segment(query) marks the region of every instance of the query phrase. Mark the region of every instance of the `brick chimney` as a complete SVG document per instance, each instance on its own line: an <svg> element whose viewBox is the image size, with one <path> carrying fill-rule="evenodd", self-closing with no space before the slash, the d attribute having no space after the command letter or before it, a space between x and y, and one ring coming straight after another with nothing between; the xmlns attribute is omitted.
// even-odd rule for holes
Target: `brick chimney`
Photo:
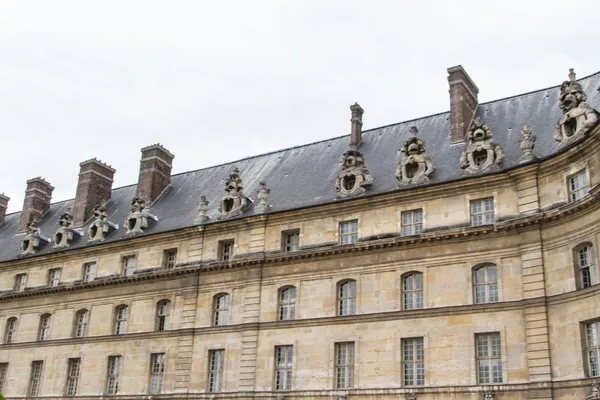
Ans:
<svg viewBox="0 0 600 400"><path fill-rule="evenodd" d="M25 231L27 224L34 218L41 219L44 214L49 210L52 194L54 187L48 182L40 177L27 180L27 187L23 207L21 214L19 231Z"/></svg>
<svg viewBox="0 0 600 400"><path fill-rule="evenodd" d="M452 142L459 142L464 141L477 107L478 103L478 89L462 66L458 65L447 69L449 82L451 125L451 132Z"/></svg>
<svg viewBox="0 0 600 400"><path fill-rule="evenodd" d="M362 116L364 111L357 102L356 104L350 106L351 114L351 145L355 150L359 146L362 140Z"/></svg>
<svg viewBox="0 0 600 400"><path fill-rule="evenodd" d="M99 160L95 159L91 159L80 163L80 168L78 184L73 209L73 226L82 226L92 214L95 206L103 201L111 198L113 180L115 169Z"/></svg>
<svg viewBox="0 0 600 400"><path fill-rule="evenodd" d="M2 193L1 195L0 193L0 225L4 222L7 209L10 198Z"/></svg>
<svg viewBox="0 0 600 400"><path fill-rule="evenodd" d="M170 183L172 164L174 157L169 151L159 144L155 144L141 149L142 155L140 163L140 169L137 190L137 196L145 200L147 206L151 205Z"/></svg>

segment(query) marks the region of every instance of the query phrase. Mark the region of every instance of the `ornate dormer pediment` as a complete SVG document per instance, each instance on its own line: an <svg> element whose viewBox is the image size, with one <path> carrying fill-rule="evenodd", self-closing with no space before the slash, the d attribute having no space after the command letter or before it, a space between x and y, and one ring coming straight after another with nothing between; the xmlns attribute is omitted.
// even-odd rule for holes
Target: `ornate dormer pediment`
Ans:
<svg viewBox="0 0 600 400"><path fill-rule="evenodd" d="M243 189L243 183L239 176L239 171L236 167L225 183L225 194L221 200L219 210L220 215L218 217L219 220L233 217L241 215L246 209L249 202L247 198L244 196Z"/></svg>
<svg viewBox="0 0 600 400"><path fill-rule="evenodd" d="M134 197L131 202L131 212L125 221L126 235L138 235L144 232L148 228L149 224L149 220L156 218L146 211L146 204L144 200L138 197Z"/></svg>
<svg viewBox="0 0 600 400"><path fill-rule="evenodd" d="M474 174L489 171L493 171L498 169L504 158L504 153L501 147L492 140L493 134L485 123L478 116L473 122L468 134L468 143L460 158L460 165L467 173Z"/></svg>
<svg viewBox="0 0 600 400"><path fill-rule="evenodd" d="M341 170L338 175L336 181L335 190L339 193L337 197L340 198L364 194L373 182L373 179L365 165L364 156L358 150L352 149L352 148L343 154L343 162Z"/></svg>
<svg viewBox="0 0 600 400"><path fill-rule="evenodd" d="M104 201L100 204L96 205L93 211L93 215L94 219L93 223L89 226L87 231L88 235L88 241L93 242L102 241L106 239L106 238L112 230L118 229L118 226L108 221L107 214L106 206L106 202Z"/></svg>
<svg viewBox="0 0 600 400"><path fill-rule="evenodd" d="M71 227L73 220L73 216L69 210L60 216L59 221L60 228L56 231L52 237L53 247L56 248L65 248L70 246L73 241L79 234L73 229Z"/></svg>
<svg viewBox="0 0 600 400"><path fill-rule="evenodd" d="M26 226L26 234L21 241L20 245L21 255L28 255L33 254L43 247L43 245L49 242L49 240L41 235L39 227L39 222L37 218L33 218Z"/></svg>
<svg viewBox="0 0 600 400"><path fill-rule="evenodd" d="M401 185L420 184L428 181L431 174L435 171L435 167L429 156L426 152L425 143L416 137L418 130L414 125L411 129L412 137L404 143L401 151L404 155L396 170L396 176Z"/></svg>
<svg viewBox="0 0 600 400"><path fill-rule="evenodd" d="M563 147L577 140L589 132L589 129L597 122L598 118L597 113L587 103L587 96L578 82L576 82L576 75L573 69L570 69L569 80L563 82L560 89L559 106L563 110L563 115L557 124L554 137L559 142L559 148Z"/></svg>

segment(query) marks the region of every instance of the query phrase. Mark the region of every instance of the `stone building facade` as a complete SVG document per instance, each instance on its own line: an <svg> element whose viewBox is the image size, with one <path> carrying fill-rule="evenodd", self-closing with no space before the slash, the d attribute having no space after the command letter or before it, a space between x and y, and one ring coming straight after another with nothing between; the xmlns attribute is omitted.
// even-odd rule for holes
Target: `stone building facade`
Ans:
<svg viewBox="0 0 600 400"><path fill-rule="evenodd" d="M75 200L51 203L53 185L41 178L29 179L22 212L5 214L9 197L0 195L0 390L8 399L24 397L246 399L599 399L600 365L600 274L597 251L600 241L600 135L596 109L600 108L600 72L577 81L573 71L563 85L479 105L477 87L461 66L448 69L451 111L362 132L363 108L353 105L350 135L196 171L170 175L174 156L160 144L143 148L138 184L112 189L115 169L95 159L82 162Z"/></svg>

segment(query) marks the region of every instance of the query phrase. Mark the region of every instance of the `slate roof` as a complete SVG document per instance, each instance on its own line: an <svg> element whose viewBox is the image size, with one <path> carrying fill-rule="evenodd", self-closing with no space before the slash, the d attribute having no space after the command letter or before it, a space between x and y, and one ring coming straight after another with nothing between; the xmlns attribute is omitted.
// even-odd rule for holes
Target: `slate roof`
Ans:
<svg viewBox="0 0 600 400"><path fill-rule="evenodd" d="M269 198L269 213L346 200L336 200L335 180L340 168L343 154L349 147L349 135L248 158L217 166L173 175L170 186L147 211L159 218L142 235L147 235L179 229L195 225L199 197L204 194L209 201L209 223L215 223L220 199L223 195L224 182L235 166L239 168L245 195L255 201L260 181L266 182L271 191ZM379 194L399 190L412 190L411 186L398 188L395 170L403 155L399 150L410 135L410 127L415 125L419 129L418 137L424 141L436 168L427 186L468 177L459 166L459 160L464 144L451 144L450 127L450 112L438 114L364 131L362 144L359 149L365 156L365 162L375 182L365 195ZM503 170L517 166L522 153L519 147L522 126L528 124L537 137L534 154L542 158L550 156L558 151L558 143L553 138L554 128L562 113L559 107L559 86L480 104L476 112L495 134L493 138L504 150L506 157L501 166ZM119 229L111 234L103 243L122 240L124 232L122 225L130 211L130 202L136 193L136 184L114 189L107 207L109 221L119 224ZM19 253L19 244L24 235L18 233L20 212L7 215L5 221L0 227L0 262L22 257ZM72 206L73 199L52 204L49 211L40 222L41 235L50 239L57 229L59 216ZM578 80L588 96L588 103L596 110L600 109L600 72ZM35 254L40 255L98 245L87 243L87 231L88 222L83 229L83 235L66 250L55 250L49 242ZM255 215L252 205L240 218Z"/></svg>

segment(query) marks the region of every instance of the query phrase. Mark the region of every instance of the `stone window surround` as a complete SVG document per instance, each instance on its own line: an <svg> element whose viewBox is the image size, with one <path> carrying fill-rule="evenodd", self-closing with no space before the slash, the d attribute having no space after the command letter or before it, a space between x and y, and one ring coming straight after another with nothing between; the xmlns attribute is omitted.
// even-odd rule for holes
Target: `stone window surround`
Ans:
<svg viewBox="0 0 600 400"><path fill-rule="evenodd" d="M294 373L296 361L295 353L295 349L293 345L284 344L280 345L274 346L273 351L274 355L273 372L273 391L279 391L292 390L295 388L294 381ZM277 387L277 374L279 370L278 367L278 358L277 354L279 350L287 347L291 347L291 366L289 367L290 375L290 380L285 380L286 385L280 388ZM281 371L286 371L289 369L285 366ZM289 389L285 387L289 385Z"/></svg>
<svg viewBox="0 0 600 400"><path fill-rule="evenodd" d="M76 310L73 315L73 321L72 338L80 338L87 337L89 332L91 317L91 308L87 307L83 307ZM83 312L87 312L87 319L82 336L77 336L77 334L79 323L79 315Z"/></svg>
<svg viewBox="0 0 600 400"><path fill-rule="evenodd" d="M8 383L8 376L9 362L0 362L0 393L2 392L6 392L6 388Z"/></svg>
<svg viewBox="0 0 600 400"><path fill-rule="evenodd" d="M87 265L93 263L97 264L96 265L96 271L95 278L94 280L100 277L100 257L92 257L88 258L84 258L83 262L81 264L81 281L83 282L87 282L85 279L85 270Z"/></svg>
<svg viewBox="0 0 600 400"><path fill-rule="evenodd" d="M138 263L139 259L138 255L140 250L135 250L137 251L132 251L119 254L120 268L119 275L124 276L133 276L138 268ZM126 260L130 259L133 258L134 262L133 268L131 267L133 271L128 275L126 273L127 268L126 267Z"/></svg>
<svg viewBox="0 0 600 400"><path fill-rule="evenodd" d="M329 358L328 363L330 374L329 373L330 380L328 386L334 390L338 391L343 390L354 390L352 389L337 389L336 374L336 343L347 343L354 342L354 375L353 388L360 388L360 367L361 363L356 360L361 360L360 351L360 340L359 336L353 335L348 336L334 335L329 338Z"/></svg>
<svg viewBox="0 0 600 400"><path fill-rule="evenodd" d="M410 226L415 226L414 219L414 212L421 211L422 218L421 225L422 226L420 235L425 232L426 226L426 216L425 207L421 206L417 206L413 208L405 208L399 209L399 216L398 231L402 236L406 236L403 233L404 228L403 219L403 214L409 212L413 213L413 222ZM411 236L413 235L408 235Z"/></svg>
<svg viewBox="0 0 600 400"><path fill-rule="evenodd" d="M559 193L555 202L563 201L567 203L571 203L570 194L570 180L569 178L581 172L585 172L589 190L593 187L593 183L591 179L589 164L589 160L585 160L579 161L569 165L563 172L562 177L562 181L565 189L563 193Z"/></svg>
<svg viewBox="0 0 600 400"><path fill-rule="evenodd" d="M426 336L411 336L409 337L400 337L400 344L400 372L401 376L400 378L402 387L410 387L408 388L417 387L425 387L426 383L426 374L427 370L426 359L427 361L426 352ZM405 363L404 358L404 342L411 339L421 339L423 343L423 360L422 360L424 367L423 380L423 384L417 384L409 385L405 384L404 377L404 367ZM416 370L415 375L416 377Z"/></svg>
<svg viewBox="0 0 600 400"><path fill-rule="evenodd" d="M593 261L596 272L596 276L598 281L596 284L600 283L600 267L598 263L598 250L595 239L595 235L586 237L579 242L576 246L572 247L572 257L573 272L575 280L575 290L579 290L583 289L580 271L579 260L579 252L584 246L589 245L593 248L594 258L593 256Z"/></svg>
<svg viewBox="0 0 600 400"><path fill-rule="evenodd" d="M423 306L420 308L413 308L410 310L427 308L426 297L426 272L414 269L412 269L401 273L399 282L400 284L399 290L397 291L400 295L399 303L400 307L397 307L398 310L409 311L409 310L404 308L405 304L404 303L404 278L412 274L418 273L422 274L423 280L422 298L423 302Z"/></svg>
<svg viewBox="0 0 600 400"><path fill-rule="evenodd" d="M226 391L226 375L228 368L226 368L227 353L228 355L227 349L223 348L212 347L208 350L207 365L207 374L206 389L205 389L207 393L221 393ZM223 355L221 373L221 388L218 390L214 390L211 386L212 363L214 354L219 351L223 351Z"/></svg>
<svg viewBox="0 0 600 400"><path fill-rule="evenodd" d="M280 346L293 346L292 355L293 359L292 372L292 390L296 390L296 373L297 369L296 366L298 358L298 341L296 340L283 339L273 338L267 345L273 349L268 356L267 361L267 365L271 366L272 370L272 390L276 392L276 348Z"/></svg>
<svg viewBox="0 0 600 400"><path fill-rule="evenodd" d="M501 345L502 384L505 385L510 383L508 379L507 351L506 326L504 322L499 323L495 322L491 322L487 324L479 326L473 325L469 327L469 332L471 336L472 344L469 349L468 359L473 363L471 370L472 372L470 385L475 386L494 386L494 383L486 384L482 384L478 383L476 336L477 334L496 333L500 333Z"/></svg>
<svg viewBox="0 0 600 400"><path fill-rule="evenodd" d="M347 281L356 281L356 306L354 315L360 315L360 301L361 291L360 274L358 273L348 275L342 275L330 276L329 279L331 283L330 294L335 300L334 306L329 314L325 313L324 317L340 317L338 310L338 296L339 284L343 283ZM298 288L299 286L295 286Z"/></svg>
<svg viewBox="0 0 600 400"><path fill-rule="evenodd" d="M153 354L157 354L162 353L165 355L165 361L163 377L163 394L167 383L167 377L169 373L169 362L170 358L169 356L170 350L166 347L158 346L153 342L149 342L151 347L147 350L148 356L148 361L146 371L145 370L146 375L144 376L148 377L146 384L145 391L141 393L151 394L150 390L151 386L150 376L151 374L151 368L150 358ZM121 354L122 359L121 366L123 365L123 360L125 356L125 353Z"/></svg>
<svg viewBox="0 0 600 400"><path fill-rule="evenodd" d="M427 334L427 331L419 327L415 327L414 329L410 329L407 333L396 332L394 336L394 344L395 362L398 367L398 372L396 378L398 387L412 388L427 387L430 385L429 369L428 368L427 363L430 358L428 353L429 349L429 342ZM402 366L403 353L402 342L403 339L410 339L412 338L422 338L423 340L425 366L424 381L424 385L415 386L408 386L404 385Z"/></svg>
<svg viewBox="0 0 600 400"><path fill-rule="evenodd" d="M471 201L482 200L489 198L493 198L494 206L494 220L496 224L499 219L499 192L495 190L493 191L488 191L470 194L466 194L464 198L465 214L466 218L465 222L467 226L473 226L471 220Z"/></svg>
<svg viewBox="0 0 600 400"><path fill-rule="evenodd" d="M276 313L276 321L287 321L296 320L298 316L297 312L298 308L299 286L289 284L281 286L277 289L277 297L276 302L277 306ZM294 318L288 319L281 319L281 315L280 311L281 307L281 293L286 290L291 288L295 288L295 294L293 303L294 305Z"/></svg>
<svg viewBox="0 0 600 400"><path fill-rule="evenodd" d="M567 177L567 181L568 201L573 202L578 201L584 198L588 194L591 187L589 179L589 175L586 170L581 170ZM586 185L581 187L574 192L571 186L572 179L579 176L582 176L585 180ZM582 195L579 199L575 200L572 197L573 193L584 190L583 188L587 189L585 194Z"/></svg>
<svg viewBox="0 0 600 400"><path fill-rule="evenodd" d="M357 221L358 225L357 234L357 243L359 243L362 237L361 232L361 227L362 213L354 213L351 214L333 218L333 222L336 225L335 230L335 242L337 245L341 245L341 223L355 221Z"/></svg>
<svg viewBox="0 0 600 400"><path fill-rule="evenodd" d="M28 384L27 391L27 397L36 397L40 396L42 385L44 381L43 376L44 378L44 373L46 361L45 359L39 359L35 360L32 360L29 364L30 367ZM33 393L34 389L34 363L38 363L40 369L39 374L37 385L35 389L35 393Z"/></svg>
<svg viewBox="0 0 600 400"><path fill-rule="evenodd" d="M178 245L179 246L174 246L165 248L162 252L162 257L160 265L164 268L169 268L168 265L169 262L168 258L170 253L173 252L175 253L175 258L173 261L173 269L177 265L177 261L180 254L180 246Z"/></svg>
<svg viewBox="0 0 600 400"><path fill-rule="evenodd" d="M117 304L117 305L113 307L111 322L112 326L111 325L110 335L123 335L129 333L129 327L131 319L131 311L132 309L131 304L131 300L129 301L121 302ZM118 309L124 305L127 309L127 317L125 325L125 329L124 332L117 334L116 332Z"/></svg>
<svg viewBox="0 0 600 400"><path fill-rule="evenodd" d="M489 385L496 385L504 383L504 369L505 367L503 361L502 347L503 341L499 331L491 331L489 332L476 333L474 336L475 356L475 365L477 380L477 384L482 386ZM497 357L492 355L494 347L493 342L490 338L496 335L500 338L500 363L502 370L501 382L494 382L494 373L492 363L492 361L497 359ZM490 362L489 366L489 370L486 377L490 382L481 382L479 374L479 361L482 360ZM486 343L485 348L488 356L479 356L479 344L478 337L486 337Z"/></svg>
<svg viewBox="0 0 600 400"><path fill-rule="evenodd" d="M62 274L62 268L58 267L59 268L52 268L48 270L47 279L47 285L51 287L55 287L59 285L61 281L60 281ZM53 285L53 276L54 271L58 271L58 280L56 285Z"/></svg>
<svg viewBox="0 0 600 400"><path fill-rule="evenodd" d="M489 303L483 303L479 304L475 302L474 275L476 269L482 266L489 265L495 265L496 267L497 280L498 294L498 301L493 303L499 303L504 301L503 292L503 270L500 257L495 259L480 260L469 262L467 262L468 272L467 283L470 290L468 290L468 298L466 304L472 305L491 304Z"/></svg>
<svg viewBox="0 0 600 400"><path fill-rule="evenodd" d="M67 377L65 385L64 395L68 397L76 396L79 388L79 382L81 379L81 367L82 365L81 358L73 357L67 358L67 366L66 373ZM71 375L72 369L76 362L77 366L77 375ZM69 394L71 384L74 380L73 388L73 392Z"/></svg>
<svg viewBox="0 0 600 400"><path fill-rule="evenodd" d="M290 253L288 252L298 251L302 249L302 237L301 230L299 229L285 229L287 230L282 230L281 235L281 246L280 250L283 252ZM291 234L297 234L298 240L297 247L299 247L295 250L288 250L287 247L287 237Z"/></svg>
<svg viewBox="0 0 600 400"><path fill-rule="evenodd" d="M171 330L173 325L173 317L174 313L173 304L174 304L172 300L168 298L162 298L155 302L155 316L154 331L164 331ZM164 302L168 302L169 306L168 307L168 311L164 325L163 329L161 330L158 329L159 325L159 313L160 305Z"/></svg>
<svg viewBox="0 0 600 400"><path fill-rule="evenodd" d="M234 238L230 238L228 239L224 239L218 240L217 251L217 260L220 262L231 262L235 258L236 250L236 242ZM224 255L225 246L230 244L231 246L228 260L224 260L225 253Z"/></svg>
<svg viewBox="0 0 600 400"><path fill-rule="evenodd" d="M124 370L125 358L124 354L114 354L112 353L106 356L106 362L104 370L106 375L105 374L105 379L104 388L102 394L110 396L117 394L120 394L121 385L121 381L122 375ZM109 393L109 389L108 385L109 381L109 366L110 362L113 357L117 357L120 359L119 364L119 374L116 382L117 384L117 391L113 394Z"/></svg>
<svg viewBox="0 0 600 400"><path fill-rule="evenodd" d="M2 341L3 345L8 343L6 342L8 333L9 321L15 321L14 323L14 327L12 330L12 334L10 343L14 343L18 342L16 340L18 332L19 324L19 318L14 316L6 318Z"/></svg>
<svg viewBox="0 0 600 400"><path fill-rule="evenodd" d="M219 292L212 296L211 309L210 315L211 317L210 326L224 326L231 325L232 317L232 310L233 298L232 293L225 291L221 291L223 292ZM217 301L220 297L225 295L229 296L228 297L227 320L223 323L216 324Z"/></svg>
<svg viewBox="0 0 600 400"><path fill-rule="evenodd" d="M229 343L226 339L218 339L207 344L204 348L205 360L207 360L199 365L201 369L196 377L205 377L205 382L203 382L199 379L193 383L195 385L195 390L207 393L211 393L208 390L209 385L210 363L210 353L214 350L224 350L224 358L223 383L222 392L227 392L228 388L230 368L227 368L228 356L231 352L231 347ZM194 387L192 384L190 388ZM166 350L165 353L169 353Z"/></svg>
<svg viewBox="0 0 600 400"><path fill-rule="evenodd" d="M14 275L14 281L13 290L16 291L21 292L25 290L27 287L27 282L28 274L25 272L21 272ZM21 283L21 277L24 277Z"/></svg>
<svg viewBox="0 0 600 400"><path fill-rule="evenodd" d="M40 315L37 333L37 341L44 341L51 340L50 334L52 329L53 314L49 312L45 312ZM45 321L49 321L48 322L46 327ZM45 330L43 334L43 329Z"/></svg>
<svg viewBox="0 0 600 400"><path fill-rule="evenodd" d="M167 355L165 351L150 351L149 356L148 369L147 373L148 379L148 386L145 392L151 395L159 395L164 393L167 371L167 364L168 360ZM156 356L161 355L163 356L163 362L161 378L161 386L160 390L156 391L152 391L153 364Z"/></svg>
<svg viewBox="0 0 600 400"><path fill-rule="evenodd" d="M583 371L586 378L595 378L591 374L589 362L587 340L587 325L591 323L597 323L600 321L600 317L596 315L596 317L582 321L580 323L580 328L581 336L580 340L581 346L583 367ZM597 332L598 338L600 341L600 332Z"/></svg>
<svg viewBox="0 0 600 400"><path fill-rule="evenodd" d="M339 317L346 316L359 315L359 297L360 299L359 283L357 279L353 278L343 278L335 281L335 290L334 294L335 302L335 307L333 316ZM354 299L354 313L350 314L340 314L340 301L341 301L339 293L341 285L354 281L356 293Z"/></svg>

